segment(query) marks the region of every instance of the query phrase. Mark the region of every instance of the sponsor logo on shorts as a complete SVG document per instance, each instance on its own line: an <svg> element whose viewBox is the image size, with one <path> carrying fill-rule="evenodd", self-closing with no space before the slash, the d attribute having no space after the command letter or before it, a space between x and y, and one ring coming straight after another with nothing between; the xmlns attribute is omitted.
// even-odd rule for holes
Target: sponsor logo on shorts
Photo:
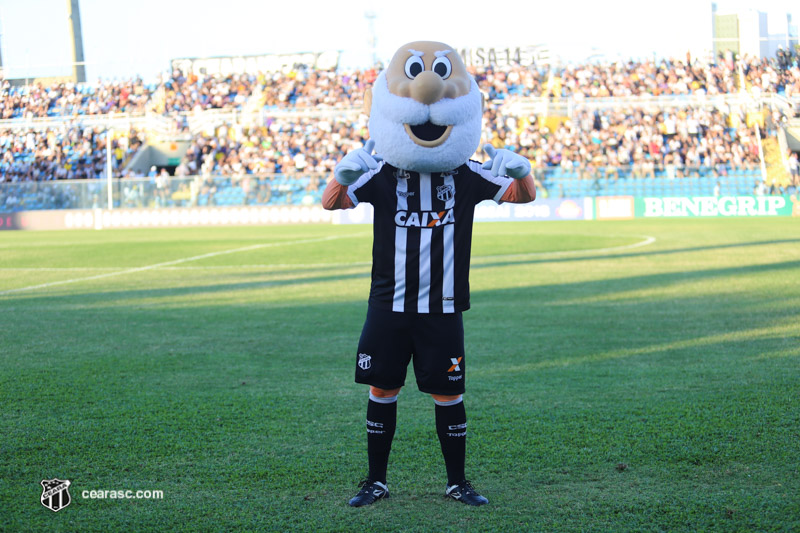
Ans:
<svg viewBox="0 0 800 533"><path fill-rule="evenodd" d="M448 372L452 372L456 371L457 372L461 371L460 364L463 358L463 355L462 357L454 358L450 358L452 365L449 369Z"/></svg>
<svg viewBox="0 0 800 533"><path fill-rule="evenodd" d="M448 376L448 380L454 382L463 379L463 375L458 375L454 376Z"/></svg>
<svg viewBox="0 0 800 533"><path fill-rule="evenodd" d="M358 353L358 366L363 370L367 370L371 368L371 356L363 353Z"/></svg>

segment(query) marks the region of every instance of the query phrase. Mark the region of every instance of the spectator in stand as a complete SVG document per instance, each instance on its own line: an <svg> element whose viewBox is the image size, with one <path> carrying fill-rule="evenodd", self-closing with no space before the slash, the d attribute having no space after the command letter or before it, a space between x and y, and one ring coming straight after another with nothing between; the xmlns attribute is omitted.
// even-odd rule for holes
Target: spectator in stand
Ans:
<svg viewBox="0 0 800 533"><path fill-rule="evenodd" d="M798 152L792 152L787 162L788 170L790 175L791 185L796 189L800 187L800 163L798 160Z"/></svg>
<svg viewBox="0 0 800 533"><path fill-rule="evenodd" d="M74 126L62 128L34 131L21 129L13 130L0 130L0 150L2 154L0 161L0 182L40 181L58 179L93 179L105 176L106 164L106 156L105 129L101 127L87 127ZM138 149L143 141L138 131L132 129L126 134L112 139L112 168L117 176L121 175L123 165Z"/></svg>
<svg viewBox="0 0 800 533"><path fill-rule="evenodd" d="M151 93L144 85L141 79L137 78L133 80L85 84L63 83L46 88L39 84L28 86L12 86L8 80L4 80L0 89L0 118L5 119L108 114L109 113L140 113L144 112Z"/></svg>

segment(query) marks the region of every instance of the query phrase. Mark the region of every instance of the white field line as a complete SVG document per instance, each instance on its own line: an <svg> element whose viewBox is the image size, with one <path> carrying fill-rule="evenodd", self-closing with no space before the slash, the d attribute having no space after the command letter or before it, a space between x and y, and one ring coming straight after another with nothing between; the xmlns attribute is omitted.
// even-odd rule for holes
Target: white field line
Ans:
<svg viewBox="0 0 800 533"><path fill-rule="evenodd" d="M131 267L4 267L0 267L0 271L9 272L63 272L76 271L80 272L93 271L116 271L126 269Z"/></svg>
<svg viewBox="0 0 800 533"><path fill-rule="evenodd" d="M233 249L215 252L139 267L131 268L90 276L58 281L13 289L4 291L0 291L0 295L5 295L14 293L39 289L84 281L94 280L145 271L163 268L178 264L224 255L271 247L311 243L333 240L341 238L353 237L349 235L347 236L333 236L321 238L259 244Z"/></svg>
<svg viewBox="0 0 800 533"><path fill-rule="evenodd" d="M644 240L631 244L612 247L594 249L576 250L541 252L499 255L472 256L476 259L494 260L501 259L514 259L521 258L544 257L566 256L614 252L637 248L650 245L656 242L656 238L651 236L643 236Z"/></svg>
<svg viewBox="0 0 800 533"><path fill-rule="evenodd" d="M372 261L326 263L263 264L233 265L187 266L171 266L177 263L186 262L208 256L209 255L166 263L140 268L150 270L232 270L255 269L328 268L370 266ZM655 242L657 238L649 236L642 236L646 239L636 243L614 247L594 249L526 253L505 255L473 255L472 260L488 260L564 256L613 252L646 246ZM113 275L124 273L128 272L128 267L79 267L49 268L4 268L0 267L0 271L29 271L33 272L42 271L81 271L114 270ZM244 251L240 249L226 252L218 252L214 255ZM295 244L286 242L269 244ZM313 239L301 242L315 242ZM124 268L124 272L116 272ZM17 291L24 289L13 289ZM84 279L94 279L94 277ZM265 245L256 245L262 247Z"/></svg>

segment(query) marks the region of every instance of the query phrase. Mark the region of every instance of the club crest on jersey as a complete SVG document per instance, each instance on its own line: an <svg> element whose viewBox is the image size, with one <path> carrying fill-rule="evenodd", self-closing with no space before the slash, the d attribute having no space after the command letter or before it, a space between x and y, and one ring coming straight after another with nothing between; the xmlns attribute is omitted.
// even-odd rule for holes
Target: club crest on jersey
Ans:
<svg viewBox="0 0 800 533"><path fill-rule="evenodd" d="M395 222L398 227L424 227L431 228L454 223L455 221L452 208L444 211L397 211L395 217Z"/></svg>
<svg viewBox="0 0 800 533"><path fill-rule="evenodd" d="M454 196L454 186L450 184L445 184L436 187L437 194L437 198L442 201L446 202L451 200Z"/></svg>
<svg viewBox="0 0 800 533"><path fill-rule="evenodd" d="M401 169L397 169L394 173L394 177L397 179L408 179L412 176L410 174L407 170Z"/></svg>

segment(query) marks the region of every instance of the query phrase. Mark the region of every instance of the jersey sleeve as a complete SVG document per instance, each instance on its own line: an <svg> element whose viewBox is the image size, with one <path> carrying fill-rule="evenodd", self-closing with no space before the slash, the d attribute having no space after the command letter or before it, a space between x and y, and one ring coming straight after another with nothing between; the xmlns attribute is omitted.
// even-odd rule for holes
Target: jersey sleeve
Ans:
<svg viewBox="0 0 800 533"><path fill-rule="evenodd" d="M360 202L369 203L373 203L375 196L375 191L376 181L373 179L383 167L383 161L381 161L376 169L370 171L364 174L354 183L348 187L348 196L355 207Z"/></svg>
<svg viewBox="0 0 800 533"><path fill-rule="evenodd" d="M331 178L328 183L322 197L322 205L324 209L328 210L345 209L349 209L354 207L352 202L348 195L348 188L338 183L335 178Z"/></svg>
<svg viewBox="0 0 800 533"><path fill-rule="evenodd" d="M481 163L470 160L468 163L468 168L478 175L475 186L475 204L479 203L482 201L491 199L500 204L501 199L515 179L505 176L493 176L490 170L482 168Z"/></svg>

